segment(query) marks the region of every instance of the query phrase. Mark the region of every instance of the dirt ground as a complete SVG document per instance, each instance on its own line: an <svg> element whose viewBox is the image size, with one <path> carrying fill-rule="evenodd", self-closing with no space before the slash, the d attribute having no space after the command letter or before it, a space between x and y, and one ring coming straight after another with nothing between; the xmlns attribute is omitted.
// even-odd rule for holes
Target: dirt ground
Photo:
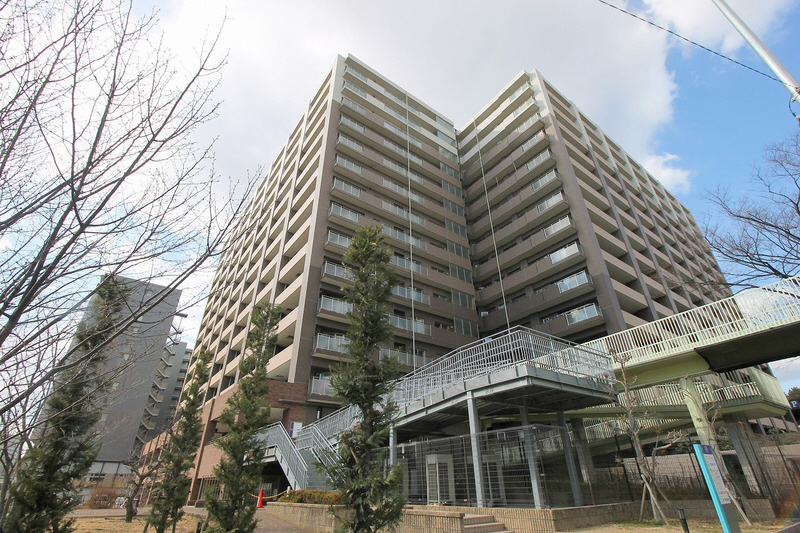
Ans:
<svg viewBox="0 0 800 533"><path fill-rule="evenodd" d="M618 533L647 530L656 533L684 533L679 521L675 520L670 520L670 526L658 526L652 523L642 523L636 522L609 524L576 530L580 532L603 533ZM720 532L722 529L718 521L713 521L689 520L688 525L691 533L697 532L701 533ZM753 533L765 533L778 531L786 526L786 524L754 523L751 528L742 522L740 524L742 532Z"/></svg>
<svg viewBox="0 0 800 533"><path fill-rule="evenodd" d="M130 523L126 523L124 518L114 517L81 517L75 519L76 532L91 532L104 533L108 532L121 533L141 533L145 525L144 519L136 518ZM196 530L197 519L192 517L185 517L177 527L176 532L181 533L194 533Z"/></svg>

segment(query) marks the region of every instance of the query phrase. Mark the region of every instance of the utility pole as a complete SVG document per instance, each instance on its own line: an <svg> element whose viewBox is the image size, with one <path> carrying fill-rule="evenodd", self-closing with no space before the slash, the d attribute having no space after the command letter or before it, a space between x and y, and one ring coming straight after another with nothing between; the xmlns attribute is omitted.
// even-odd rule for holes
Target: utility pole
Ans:
<svg viewBox="0 0 800 533"><path fill-rule="evenodd" d="M796 79L758 37L728 5L724 0L712 0L717 7L751 47L789 92L791 96L790 103L790 107L792 101L800 102L800 84ZM800 122L800 117L795 116Z"/></svg>

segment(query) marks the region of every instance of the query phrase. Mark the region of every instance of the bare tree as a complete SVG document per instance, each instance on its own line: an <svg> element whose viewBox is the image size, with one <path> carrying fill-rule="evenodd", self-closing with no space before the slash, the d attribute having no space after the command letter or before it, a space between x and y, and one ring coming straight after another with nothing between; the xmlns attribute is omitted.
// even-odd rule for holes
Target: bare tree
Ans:
<svg viewBox="0 0 800 533"><path fill-rule="evenodd" d="M733 195L728 188L721 188L708 195L709 200L718 208L720 219L706 227L706 237L716 257L721 259L729 284L752 288L768 281L800 275L800 133L796 132L782 141L771 145L765 151L764 166L756 170L748 190L740 196Z"/></svg>
<svg viewBox="0 0 800 533"><path fill-rule="evenodd" d="M202 43L194 68L177 65L154 32L156 20L153 14L136 19L130 0L12 0L0 3L0 383L0 452L3 481L11 479L48 388L67 371L78 367L114 342L115 338L226 249L234 219L239 216L253 183L250 179L237 200L221 191L210 158L210 147L198 147L192 140L193 132L218 112L212 97L222 62L214 56L215 39ZM105 340L88 353L78 353L72 340L83 309L94 295L101 275L120 275L156 283L164 289L150 294L109 328Z"/></svg>
<svg viewBox="0 0 800 533"><path fill-rule="evenodd" d="M620 354L611 352L612 361L620 366L620 379L616 379L616 387L621 390L620 394L612 393L613 402L622 409L621 425L630 438L634 453L637 466L643 485L639 520L642 522L646 497L649 496L653 518L656 523L670 524L659 502L661 492L657 489L655 471L655 452L652 461L648 461L640 436L642 428L641 419L648 416L642 409L638 401L638 397L633 389L636 379L628 375L626 365L630 357L625 354Z"/></svg>

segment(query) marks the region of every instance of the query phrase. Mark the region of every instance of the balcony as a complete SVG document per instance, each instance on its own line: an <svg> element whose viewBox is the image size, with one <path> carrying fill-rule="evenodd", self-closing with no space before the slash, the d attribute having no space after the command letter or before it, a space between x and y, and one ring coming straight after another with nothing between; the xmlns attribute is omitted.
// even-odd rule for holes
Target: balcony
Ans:
<svg viewBox="0 0 800 533"><path fill-rule="evenodd" d="M399 329L409 331L413 331L416 333L427 335L431 335L432 330L430 325L426 324L421 318L414 321L410 319L392 314L388 315L388 316L390 321L393 326Z"/></svg>
<svg viewBox="0 0 800 533"><path fill-rule="evenodd" d="M585 259L582 248L576 241L566 246L553 252L506 277L503 280L504 289L507 294L518 290L523 287L544 279L547 275L551 275L560 270L577 264ZM501 294L500 283L496 282L480 289L477 294L479 303L489 303L499 298Z"/></svg>
<svg viewBox="0 0 800 533"><path fill-rule="evenodd" d="M334 391L331 385L331 377L326 375L320 375L318 376L314 376L309 382L309 389L308 394L315 396L324 396L332 398L335 397Z"/></svg>
<svg viewBox="0 0 800 533"><path fill-rule="evenodd" d="M391 289L392 294L401 298L415 301L426 305L430 305L430 296L425 294L420 290L402 286L396 286Z"/></svg>
<svg viewBox="0 0 800 533"><path fill-rule="evenodd" d="M563 314L554 317L541 325L538 329L555 336L564 337L604 323L604 321L601 310L597 304L593 303L569 311Z"/></svg>
<svg viewBox="0 0 800 533"><path fill-rule="evenodd" d="M594 287L591 280L585 272L581 272L551 284L532 294L513 300L507 305L508 315L511 322L555 306L593 291ZM498 307L481 318L481 329L488 331L493 331L506 325L505 311Z"/></svg>
<svg viewBox="0 0 800 533"><path fill-rule="evenodd" d="M314 351L313 355L320 358L341 361L345 359L349 352L349 341L343 334L338 334L318 333L315 338Z"/></svg>
<svg viewBox="0 0 800 533"><path fill-rule="evenodd" d="M406 351L384 348L380 348L380 358L391 357L397 357L399 364L405 366L413 368L418 368L424 366L434 360L433 359L422 355L413 355Z"/></svg>

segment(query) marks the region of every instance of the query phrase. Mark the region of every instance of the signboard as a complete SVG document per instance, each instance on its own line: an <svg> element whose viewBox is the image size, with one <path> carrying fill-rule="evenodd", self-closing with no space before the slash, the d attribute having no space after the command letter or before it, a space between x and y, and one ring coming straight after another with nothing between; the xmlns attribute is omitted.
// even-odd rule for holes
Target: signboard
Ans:
<svg viewBox="0 0 800 533"><path fill-rule="evenodd" d="M723 478L711 446L707 445L695 444L694 449L696 455L713 502L724 533L740 533L740 529L736 515L736 511L732 501L730 493L725 485Z"/></svg>

